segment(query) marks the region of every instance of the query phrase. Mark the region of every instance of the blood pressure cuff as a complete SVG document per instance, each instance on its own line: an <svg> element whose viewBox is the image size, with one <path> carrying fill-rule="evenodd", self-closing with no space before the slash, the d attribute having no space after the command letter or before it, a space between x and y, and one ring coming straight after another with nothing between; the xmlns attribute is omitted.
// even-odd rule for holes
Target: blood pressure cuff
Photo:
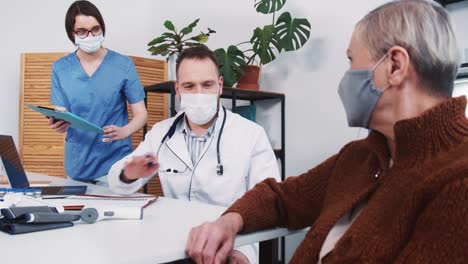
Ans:
<svg viewBox="0 0 468 264"><path fill-rule="evenodd" d="M30 223L24 224L26 223L17 223L11 222L5 219L0 219L0 230L4 232L12 235L16 234L20 234L34 232L61 228L74 226L72 222L56 223L38 224Z"/></svg>
<svg viewBox="0 0 468 264"><path fill-rule="evenodd" d="M70 216L65 216L66 220L61 221L57 221L57 216L60 216L54 208L45 206L36 206L34 207L17 207L5 208L0 210L1 214L0 223L0 230L9 234L20 234L40 231L74 226L70 219ZM30 214L34 214L38 215L43 214L48 214L52 216L54 221L37 221L37 220L41 220L38 216L36 221L29 222L27 220L27 216ZM42 220L45 218L42 216Z"/></svg>

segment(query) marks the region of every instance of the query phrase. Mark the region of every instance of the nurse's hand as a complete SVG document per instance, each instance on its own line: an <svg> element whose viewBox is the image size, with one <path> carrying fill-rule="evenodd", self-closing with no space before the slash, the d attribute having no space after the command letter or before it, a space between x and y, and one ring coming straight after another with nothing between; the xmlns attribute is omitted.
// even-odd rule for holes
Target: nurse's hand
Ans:
<svg viewBox="0 0 468 264"><path fill-rule="evenodd" d="M240 258L236 256L232 259L232 255L236 255L237 253L233 251L234 242L236 235L243 228L243 220L240 214L236 213L227 213L213 222L208 222L194 228L190 232L186 247L186 253L197 263L225 263L229 256L229 261L239 261L237 263L242 263Z"/></svg>
<svg viewBox="0 0 468 264"><path fill-rule="evenodd" d="M133 157L132 159L124 164L124 171L123 175L126 180L132 180L140 178L146 178L154 174L159 168L159 164L155 155L153 154L145 154L147 155Z"/></svg>
<svg viewBox="0 0 468 264"><path fill-rule="evenodd" d="M70 123L60 120L57 121L53 118L55 117L49 117L48 121L48 125L49 127L57 132L62 133L66 132L70 125Z"/></svg>
<svg viewBox="0 0 468 264"><path fill-rule="evenodd" d="M103 138L103 142L110 142L119 140L124 139L131 135L131 134L127 126L121 127L119 127L115 125L108 125L110 126L105 126L103 127L104 133Z"/></svg>

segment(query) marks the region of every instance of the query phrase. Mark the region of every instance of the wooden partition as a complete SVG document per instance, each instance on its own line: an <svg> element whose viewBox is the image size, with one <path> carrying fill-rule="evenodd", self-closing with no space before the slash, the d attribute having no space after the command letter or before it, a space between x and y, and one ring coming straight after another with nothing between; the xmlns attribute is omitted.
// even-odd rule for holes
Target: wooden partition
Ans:
<svg viewBox="0 0 468 264"><path fill-rule="evenodd" d="M41 173L53 176L66 177L64 166L64 141L65 135L56 133L48 128L47 119L40 114L26 107L25 104L32 104L51 107L50 100L50 81L53 62L68 53L24 53L21 57L21 68L19 116L19 150L24 166L27 171ZM165 81L167 74L167 67L165 61L131 56L134 62L141 81L144 86ZM166 95L152 93L148 95L147 105L148 113L148 130L157 122L168 117L167 99ZM154 178L148 185L148 192L155 194L162 194L158 178ZM142 141L144 131L140 130L132 136L132 141L134 148ZM132 113L129 107L129 114L131 119Z"/></svg>

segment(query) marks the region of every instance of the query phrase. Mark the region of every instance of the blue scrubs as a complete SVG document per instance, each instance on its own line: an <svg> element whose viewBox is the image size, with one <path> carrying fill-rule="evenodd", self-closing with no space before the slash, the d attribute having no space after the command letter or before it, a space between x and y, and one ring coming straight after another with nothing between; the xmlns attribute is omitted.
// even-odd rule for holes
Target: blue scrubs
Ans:
<svg viewBox="0 0 468 264"><path fill-rule="evenodd" d="M98 69L89 77L83 69L75 52L57 60L53 65L51 85L51 101L53 105L64 107L69 111L101 127L112 124L121 127L128 124L128 115L126 101L132 104L139 102L145 97L143 88L131 59L108 49L107 53ZM68 176L75 180L88 181L107 175L109 169L115 162L132 152L131 138L106 143L102 141L102 135L69 128L67 132L65 147L65 169Z"/></svg>

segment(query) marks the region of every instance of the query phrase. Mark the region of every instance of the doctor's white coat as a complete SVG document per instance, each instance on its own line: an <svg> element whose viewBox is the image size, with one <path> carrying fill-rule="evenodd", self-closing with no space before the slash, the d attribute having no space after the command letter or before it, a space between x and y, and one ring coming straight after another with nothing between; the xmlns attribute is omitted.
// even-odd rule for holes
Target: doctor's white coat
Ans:
<svg viewBox="0 0 468 264"><path fill-rule="evenodd" d="M144 155L151 152L157 155L158 162L160 166L158 172L164 194L167 197L200 202L223 206L229 206L257 183L267 178L272 177L279 181L280 177L276 159L265 132L261 126L227 110L226 111L226 122L220 138L220 156L224 171L223 175L217 175L217 142L224 115L224 111L220 108L213 135L206 143L197 163L193 164L189 154L184 134L180 129L183 121L178 123L173 136L165 141L161 147L159 153L156 153L161 144L161 142L178 115L155 124L134 152L116 163L111 168L108 175L109 186L114 193L129 194L136 192L152 178L141 179L129 184L122 182L119 177L124 164L128 160L133 156ZM255 263L258 255L258 249L248 245L236 249L242 251L249 259L251 263Z"/></svg>

